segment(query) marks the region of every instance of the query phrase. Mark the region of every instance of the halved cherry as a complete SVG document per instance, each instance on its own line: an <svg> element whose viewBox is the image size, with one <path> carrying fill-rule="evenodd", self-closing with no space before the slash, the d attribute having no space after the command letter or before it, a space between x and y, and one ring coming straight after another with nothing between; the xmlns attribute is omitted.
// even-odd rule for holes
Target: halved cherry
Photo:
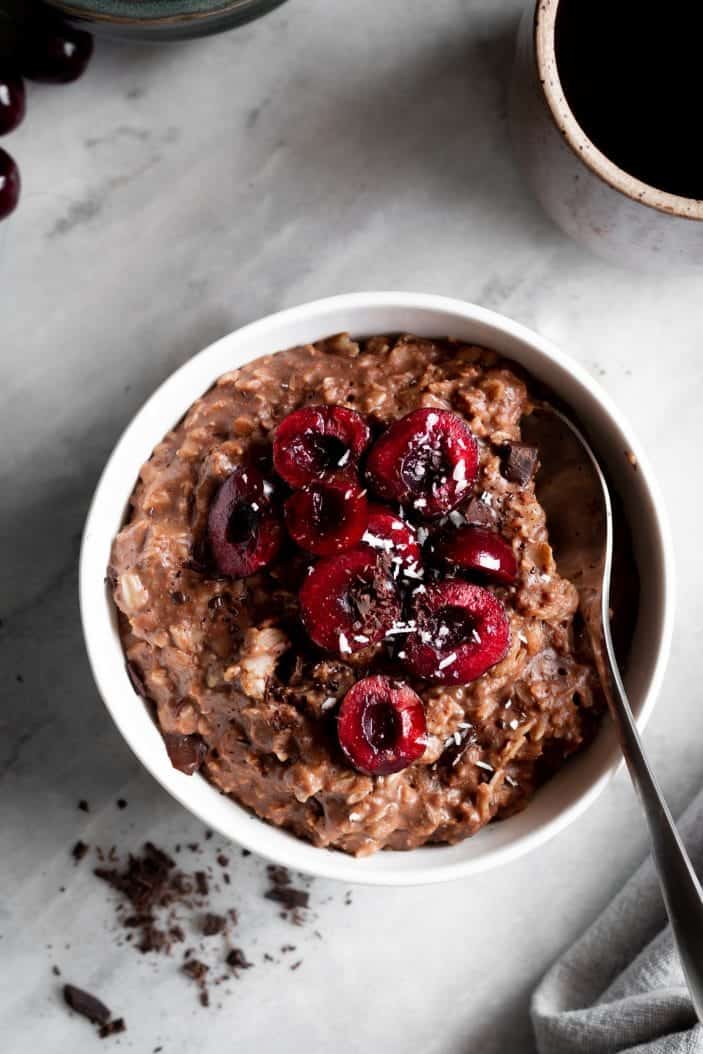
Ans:
<svg viewBox="0 0 703 1054"><path fill-rule="evenodd" d="M478 451L475 438L462 418L452 412L431 408L423 408L414 411L393 423L372 447L368 457L367 474L378 496L390 501L397 501L415 510L423 517L430 518L448 513L469 493L475 481L478 467Z"/></svg>
<svg viewBox="0 0 703 1054"><path fill-rule="evenodd" d="M338 405L315 405L302 407L287 415L276 430L273 445L274 466L279 475L292 487L297 488L342 472L353 473L360 457L370 440L370 430L364 418L355 411Z"/></svg>
<svg viewBox="0 0 703 1054"><path fill-rule="evenodd" d="M370 547L361 546L336 556L324 558L317 563L303 584L299 594L302 621L311 639L322 648L344 656L358 651L381 640L385 634L399 619L401 611L400 601L393 581L381 566L376 554Z"/></svg>
<svg viewBox="0 0 703 1054"><path fill-rule="evenodd" d="M345 695L338 714L338 734L340 745L349 762L356 770L371 776L386 775L400 771L419 759L424 753L426 745L426 724L424 708L421 699L406 685L383 676L372 676L357 682Z"/></svg>
<svg viewBox="0 0 703 1054"><path fill-rule="evenodd" d="M386 557L391 566L393 575L397 578L401 574L405 577L417 579L422 577L422 554L415 530L412 525L385 507L378 505L369 505L368 527L363 537L364 542Z"/></svg>
<svg viewBox="0 0 703 1054"><path fill-rule="evenodd" d="M479 526L466 526L453 530L449 530L439 536L433 549L441 561L466 571L477 573L506 585L512 584L517 578L518 567L516 557L510 544L497 532Z"/></svg>
<svg viewBox="0 0 703 1054"><path fill-rule="evenodd" d="M316 555L327 556L352 548L361 540L368 523L368 505L365 493L358 484L348 478L339 477L328 480L318 481L293 494L285 503L285 519L289 534L300 547Z"/></svg>
<svg viewBox="0 0 703 1054"><path fill-rule="evenodd" d="M476 679L506 656L510 640L509 622L503 605L490 591L474 584L453 580L430 585L416 592L413 599L416 631L408 637L405 647L407 666L417 677L445 684L466 684Z"/></svg>
<svg viewBox="0 0 703 1054"><path fill-rule="evenodd" d="M263 477L253 467L238 467L221 485L210 507L208 519L208 536L213 557L220 573L236 578L246 577L270 562L278 551L283 534L281 521L271 503Z"/></svg>

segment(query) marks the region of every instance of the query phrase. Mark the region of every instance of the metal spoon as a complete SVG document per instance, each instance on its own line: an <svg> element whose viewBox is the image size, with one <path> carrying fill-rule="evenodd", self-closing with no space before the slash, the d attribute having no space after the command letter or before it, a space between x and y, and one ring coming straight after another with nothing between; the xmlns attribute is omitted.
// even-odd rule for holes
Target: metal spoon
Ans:
<svg viewBox="0 0 703 1054"><path fill-rule="evenodd" d="M547 404L539 404L534 413L523 419L523 438L539 448L543 468L537 478L537 493L549 523L550 539L560 573L574 582L581 596L581 606L601 679L627 766L648 822L653 856L679 956L698 1018L703 1020L703 892L645 754L618 667L610 630L610 600L613 547L613 510L607 483L595 455L581 432L564 414Z"/></svg>

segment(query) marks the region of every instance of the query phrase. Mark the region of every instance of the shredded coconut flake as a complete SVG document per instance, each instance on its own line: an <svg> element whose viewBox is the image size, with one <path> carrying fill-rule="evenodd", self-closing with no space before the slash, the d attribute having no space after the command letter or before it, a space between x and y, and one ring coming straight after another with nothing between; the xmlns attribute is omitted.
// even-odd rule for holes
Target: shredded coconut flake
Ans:
<svg viewBox="0 0 703 1054"><path fill-rule="evenodd" d="M327 697L321 705L321 710L326 711L330 709L335 706L336 702L336 697Z"/></svg>
<svg viewBox="0 0 703 1054"><path fill-rule="evenodd" d="M343 632L339 634L339 649L341 653L346 654L351 654L352 650L349 644L349 642L345 634Z"/></svg>
<svg viewBox="0 0 703 1054"><path fill-rule="evenodd" d="M457 657L456 652L452 652L451 654L447 656L439 662L438 667L439 669L443 669L450 665L455 661Z"/></svg>

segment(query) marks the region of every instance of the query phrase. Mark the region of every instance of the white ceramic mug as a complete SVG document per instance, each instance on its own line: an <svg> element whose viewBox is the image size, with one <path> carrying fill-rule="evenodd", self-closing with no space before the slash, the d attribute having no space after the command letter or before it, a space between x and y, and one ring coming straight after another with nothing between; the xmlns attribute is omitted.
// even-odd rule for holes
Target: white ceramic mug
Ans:
<svg viewBox="0 0 703 1054"><path fill-rule="evenodd" d="M548 215L570 236L599 255L620 264L648 271L674 272L703 268L703 201L671 194L646 184L617 166L590 141L576 120L564 94L556 62L555 27L560 0L538 0L527 8L520 25L511 94L511 122L516 152L530 185Z"/></svg>

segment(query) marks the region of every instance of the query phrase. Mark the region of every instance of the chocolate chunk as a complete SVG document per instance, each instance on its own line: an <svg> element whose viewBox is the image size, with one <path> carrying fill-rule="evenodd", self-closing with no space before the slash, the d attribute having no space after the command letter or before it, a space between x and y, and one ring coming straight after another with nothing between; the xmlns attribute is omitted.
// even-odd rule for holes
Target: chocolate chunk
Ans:
<svg viewBox="0 0 703 1054"><path fill-rule="evenodd" d="M293 971L297 970L302 964L302 960L299 960L290 966L290 970Z"/></svg>
<svg viewBox="0 0 703 1054"><path fill-rule="evenodd" d="M63 989L63 994L66 1004L75 1012L85 1017L95 1024L106 1025L111 1016L111 1012L107 1006L91 994L72 985L66 984Z"/></svg>
<svg viewBox="0 0 703 1054"><path fill-rule="evenodd" d="M232 948L226 957L226 964L235 970L251 968L254 964L248 961L242 949L238 948Z"/></svg>
<svg viewBox="0 0 703 1054"><path fill-rule="evenodd" d="M175 605L182 605L188 602L188 596L181 591L173 591L171 594L171 599Z"/></svg>
<svg viewBox="0 0 703 1054"><path fill-rule="evenodd" d="M52 967L52 973L57 977L61 975L61 972L58 966L54 965Z"/></svg>
<svg viewBox="0 0 703 1054"><path fill-rule="evenodd" d="M198 734L186 735L168 733L163 736L168 755L173 767L188 775L192 775L199 769L203 762L207 751L206 745Z"/></svg>
<svg viewBox="0 0 703 1054"><path fill-rule="evenodd" d="M75 863L79 863L89 851L89 846L81 840L78 840L74 845L71 851L71 854L75 862Z"/></svg>
<svg viewBox="0 0 703 1054"><path fill-rule="evenodd" d="M226 923L224 916L209 912L204 916L202 924L202 932L204 936L214 936L220 934L225 927Z"/></svg>
<svg viewBox="0 0 703 1054"><path fill-rule="evenodd" d="M465 518L469 524L489 527L495 525L497 518L495 510L477 497L473 497L464 511Z"/></svg>
<svg viewBox="0 0 703 1054"><path fill-rule="evenodd" d="M288 886L274 886L264 894L265 898L279 903L288 911L293 911L302 908L307 908L309 903L309 894L305 891Z"/></svg>
<svg viewBox="0 0 703 1054"><path fill-rule="evenodd" d="M117 1018L102 1026L99 1030L99 1034L100 1038L106 1038L113 1035L123 1033L126 1031L126 1024L123 1018Z"/></svg>
<svg viewBox="0 0 703 1054"><path fill-rule="evenodd" d="M133 688L137 695L143 698L146 698L146 691L144 683L140 673L134 663L127 661L126 664L126 671Z"/></svg>
<svg viewBox="0 0 703 1054"><path fill-rule="evenodd" d="M229 862L229 858L225 854L221 853L217 855L217 863L222 867L228 866Z"/></svg>
<svg viewBox="0 0 703 1054"><path fill-rule="evenodd" d="M501 463L501 470L504 477L510 482L516 483L523 488L533 476L537 468L539 455L537 448L525 443L509 442L501 445L499 452Z"/></svg>
<svg viewBox="0 0 703 1054"><path fill-rule="evenodd" d="M202 871L197 871L195 874L197 892L202 896L207 896L209 893L209 886L206 874Z"/></svg>

